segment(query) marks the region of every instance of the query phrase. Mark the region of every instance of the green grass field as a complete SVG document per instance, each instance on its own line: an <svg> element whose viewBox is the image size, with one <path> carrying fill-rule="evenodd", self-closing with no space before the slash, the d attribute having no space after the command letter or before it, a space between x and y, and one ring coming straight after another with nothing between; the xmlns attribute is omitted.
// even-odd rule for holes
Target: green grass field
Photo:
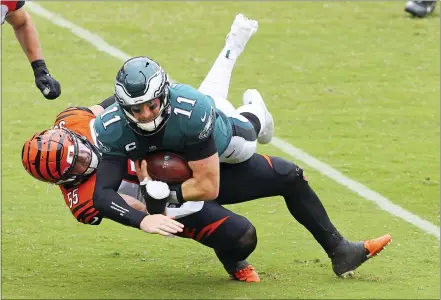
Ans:
<svg viewBox="0 0 441 300"><path fill-rule="evenodd" d="M228 207L250 219L257 229L260 244L248 260L260 271L262 283L246 284L230 281L211 249L205 248L190 240L161 238L108 221L96 227L79 224L69 212L57 187L47 190L48 185L33 180L23 169L19 158L23 142L37 131L49 127L59 111L72 104L89 106L101 101L112 93L114 77L122 62L97 49L68 30L56 26L46 19L33 15L50 71L62 83L62 97L55 101L46 101L34 85L32 72L8 24L2 28L2 298L138 299L143 298L224 298L235 299L258 298L354 298L440 299L440 253L439 240L416 227L389 213L305 165L310 183L321 198L335 225L348 238L354 240L370 238L389 232L394 241L381 255L363 265L352 279L345 280L334 277L329 259L309 233L291 217L282 198L265 199ZM236 14L242 12L259 21L259 29L238 61L233 75L229 98L237 106L246 88L259 88L276 120L276 135L417 215L439 226L440 172L440 32L438 7L434 15L426 19L411 19L403 12L404 2L110 2L41 2L42 6L99 35L110 44L131 55L147 55L157 59L175 79L196 86L201 82L223 45L225 36ZM291 158L273 146L259 147L259 152Z"/></svg>

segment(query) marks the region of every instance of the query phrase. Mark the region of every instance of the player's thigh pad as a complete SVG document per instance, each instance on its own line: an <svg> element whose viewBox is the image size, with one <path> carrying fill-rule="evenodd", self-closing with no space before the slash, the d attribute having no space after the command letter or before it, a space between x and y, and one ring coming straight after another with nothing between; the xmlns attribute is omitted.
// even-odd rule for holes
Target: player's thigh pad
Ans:
<svg viewBox="0 0 441 300"><path fill-rule="evenodd" d="M220 250L227 250L233 248L236 244L247 232L253 225L244 217L234 213L213 201L206 201L202 209L198 212L184 217L178 220L185 226L183 232L179 234L180 237L191 238L209 247Z"/></svg>
<svg viewBox="0 0 441 300"><path fill-rule="evenodd" d="M254 128L252 124L243 116L236 112L234 116L229 117L230 121L232 125L232 130L233 134L230 142L226 149L219 158L220 162L232 164L235 164L243 162L247 160L256 152L257 144L257 136Z"/></svg>

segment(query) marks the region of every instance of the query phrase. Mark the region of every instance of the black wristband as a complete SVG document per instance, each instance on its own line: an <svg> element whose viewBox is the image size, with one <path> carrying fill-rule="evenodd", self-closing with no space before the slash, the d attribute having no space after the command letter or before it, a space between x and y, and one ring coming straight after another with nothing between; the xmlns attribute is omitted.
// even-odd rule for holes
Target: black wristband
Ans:
<svg viewBox="0 0 441 300"><path fill-rule="evenodd" d="M170 186L170 192L171 190L170 196L173 200L177 201L180 204L182 204L186 201L183 199L182 190L182 184L178 184L176 185Z"/></svg>
<svg viewBox="0 0 441 300"><path fill-rule="evenodd" d="M46 70L47 70L47 67L44 60L42 59L38 59L40 60L36 60L32 62L31 63L32 68L35 73L36 68L37 69L42 68Z"/></svg>

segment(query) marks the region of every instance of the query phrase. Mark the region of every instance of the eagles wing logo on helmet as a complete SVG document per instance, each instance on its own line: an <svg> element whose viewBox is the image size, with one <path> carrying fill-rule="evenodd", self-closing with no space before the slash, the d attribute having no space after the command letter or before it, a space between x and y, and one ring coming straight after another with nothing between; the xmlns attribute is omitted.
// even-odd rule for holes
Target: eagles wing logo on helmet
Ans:
<svg viewBox="0 0 441 300"><path fill-rule="evenodd" d="M156 98L160 96L164 89L167 82L167 76L163 69L159 67L159 69L152 75L148 76L147 71L140 70L129 72L128 70L123 76L123 82L121 82L121 76L117 76L117 79L115 83L115 96L119 103L123 105L135 105L141 103L143 103ZM130 89L138 88L143 87L143 89L129 92Z"/></svg>
<svg viewBox="0 0 441 300"><path fill-rule="evenodd" d="M147 57L135 57L125 62L123 66L119 71L116 77L115 88L115 96L124 113L125 118L129 122L129 126L137 133L141 135L149 135L153 134L162 128L170 117L170 103L168 97L168 79L166 73L158 63ZM159 99L160 104L158 113L151 119L147 121L141 121L136 118L130 106L142 104L155 99Z"/></svg>

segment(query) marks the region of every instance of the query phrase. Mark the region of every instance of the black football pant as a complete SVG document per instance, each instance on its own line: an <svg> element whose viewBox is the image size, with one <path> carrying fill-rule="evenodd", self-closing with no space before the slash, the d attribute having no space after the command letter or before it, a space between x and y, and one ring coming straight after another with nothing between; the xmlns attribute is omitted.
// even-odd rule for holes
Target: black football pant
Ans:
<svg viewBox="0 0 441 300"><path fill-rule="evenodd" d="M311 188L303 175L303 170L292 162L276 157L254 154L248 161L238 164L221 164L220 189L219 197L214 201L206 201L202 210L194 214L178 219L185 225L184 232L179 236L191 238L209 247L213 248L226 269L230 273L244 264L244 260L253 252L257 244L257 240L255 228L245 217L238 215L220 205L235 204L266 197L283 196L291 215L310 232L328 254L332 252L343 238L331 222L320 200Z"/></svg>
<svg viewBox="0 0 441 300"><path fill-rule="evenodd" d="M178 219L185 226L183 232L178 234L179 237L190 238L206 246L213 248L217 256L228 273L232 273L243 268L248 264L245 260L254 250L257 244L257 238L254 226L244 217L232 212L213 200L205 202L203 207L200 211Z"/></svg>

